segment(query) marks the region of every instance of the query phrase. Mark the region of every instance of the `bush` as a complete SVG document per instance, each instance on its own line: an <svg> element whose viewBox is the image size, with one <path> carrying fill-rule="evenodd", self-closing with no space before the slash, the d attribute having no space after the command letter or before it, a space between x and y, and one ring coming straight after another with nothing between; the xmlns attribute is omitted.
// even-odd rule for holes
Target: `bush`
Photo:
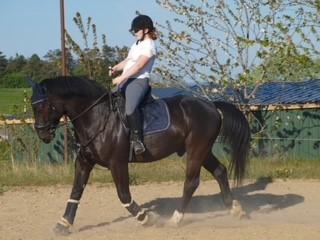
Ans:
<svg viewBox="0 0 320 240"><path fill-rule="evenodd" d="M0 166L1 168L1 164L8 162L10 159L10 146L8 142L9 141L0 140Z"/></svg>
<svg viewBox="0 0 320 240"><path fill-rule="evenodd" d="M19 72L14 72L12 73L6 73L0 80L0 87L7 88L24 88L29 87L26 81L26 77L23 73Z"/></svg>

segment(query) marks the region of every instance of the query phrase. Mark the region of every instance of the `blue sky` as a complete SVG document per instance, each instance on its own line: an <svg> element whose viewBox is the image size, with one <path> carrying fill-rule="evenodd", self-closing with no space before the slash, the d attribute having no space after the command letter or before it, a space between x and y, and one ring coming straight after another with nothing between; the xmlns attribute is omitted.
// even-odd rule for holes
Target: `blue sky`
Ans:
<svg viewBox="0 0 320 240"><path fill-rule="evenodd" d="M0 40L0 51L4 53L8 58L18 53L28 57L35 53L42 57L50 50L60 48L60 0L2 0L0 6L0 27L1 31ZM80 12L83 18L92 17L93 21L97 26L98 35L106 34L107 38L107 43L112 46L130 46L134 39L128 31L132 19L136 16L135 11L137 10L152 17L157 22L164 23L171 14L156 3L155 0L65 0L65 10L66 28L77 41L81 42L80 36L72 19L75 16L76 12Z"/></svg>

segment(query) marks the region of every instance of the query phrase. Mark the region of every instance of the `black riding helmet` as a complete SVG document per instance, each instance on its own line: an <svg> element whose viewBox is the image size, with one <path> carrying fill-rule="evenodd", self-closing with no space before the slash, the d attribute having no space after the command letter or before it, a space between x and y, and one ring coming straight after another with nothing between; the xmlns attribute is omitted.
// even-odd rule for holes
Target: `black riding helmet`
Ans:
<svg viewBox="0 0 320 240"><path fill-rule="evenodd" d="M131 27L130 32L136 33L137 32L140 30L145 29L149 29L149 31L153 31L155 30L152 19L148 16L146 15L138 15L138 16L134 18L131 24Z"/></svg>

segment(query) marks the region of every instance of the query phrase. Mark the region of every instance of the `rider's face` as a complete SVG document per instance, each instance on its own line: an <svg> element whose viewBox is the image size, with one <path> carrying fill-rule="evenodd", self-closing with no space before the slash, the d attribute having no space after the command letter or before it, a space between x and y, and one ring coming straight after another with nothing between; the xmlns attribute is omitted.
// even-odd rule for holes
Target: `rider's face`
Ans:
<svg viewBox="0 0 320 240"><path fill-rule="evenodd" d="M143 36L143 32L144 33L146 34L148 31L148 29L143 29L139 30L136 32L134 34L137 40L141 40Z"/></svg>

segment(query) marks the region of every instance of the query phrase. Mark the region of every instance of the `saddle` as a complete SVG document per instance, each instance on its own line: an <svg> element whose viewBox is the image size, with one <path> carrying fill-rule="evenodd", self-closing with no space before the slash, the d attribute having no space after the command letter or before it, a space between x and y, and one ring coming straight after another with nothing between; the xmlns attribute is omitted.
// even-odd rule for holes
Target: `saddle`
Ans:
<svg viewBox="0 0 320 240"><path fill-rule="evenodd" d="M149 88L147 93L144 98L139 107L142 116L143 122L143 132L144 136L149 135L167 130L171 124L169 112L168 107L165 101L161 99L154 99L151 94L151 88ZM129 126L126 118L125 111L125 98L123 94L119 92L115 92L112 97L112 101L113 111L116 111L124 127L129 131Z"/></svg>

